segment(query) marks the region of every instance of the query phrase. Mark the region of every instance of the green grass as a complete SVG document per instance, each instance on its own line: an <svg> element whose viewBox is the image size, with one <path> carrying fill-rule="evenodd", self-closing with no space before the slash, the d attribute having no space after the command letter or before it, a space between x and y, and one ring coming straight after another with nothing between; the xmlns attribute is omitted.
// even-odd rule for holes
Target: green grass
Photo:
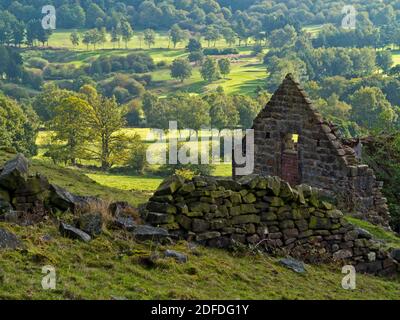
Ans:
<svg viewBox="0 0 400 320"><path fill-rule="evenodd" d="M158 246L153 243L137 243L127 233L120 231L108 231L88 244L61 237L56 226L49 221L36 226L24 227L0 223L1 227L17 234L26 247L18 251L0 250L1 268L0 299L110 299L115 296L133 299L317 299L399 299L400 282L366 275L357 275L356 290L344 290L341 286L341 265L306 266L307 274L298 274L281 266L275 258L262 255L243 255L237 256L222 250L199 247L195 253L189 249L186 242L165 246ZM157 261L153 267L147 267L140 263L140 257L144 257L155 251L162 253L166 249L173 249L188 254L189 261L185 264L178 264L174 260L162 258ZM55 267L57 279L57 290L43 290L41 286L42 277L41 268L47 264ZM44 241L42 236L50 236L51 241Z"/></svg>
<svg viewBox="0 0 400 320"><path fill-rule="evenodd" d="M399 299L400 285L399 279L387 279L364 275L357 275L357 289L349 291L341 288L341 265L306 265L307 273L302 275L282 267L276 258L258 254L235 255L226 251L200 247L194 253L184 241L173 244L161 246L151 242L138 244L126 231L106 230L101 236L87 243L60 237L57 224L51 219L36 225L25 227L0 222L0 226L16 234L23 243L23 248L15 251L9 250L0 250L0 299L110 299L114 297L124 297L130 299L379 299ZM81 171L58 167L36 158L32 163L32 172L39 172L48 176L50 180L74 192L84 195L92 194L115 200L124 200L137 204L145 201L149 194L141 192L132 192L102 186L84 175ZM166 249L172 249L188 254L189 262L181 265L170 259L160 258L153 267L149 267L140 262L142 258L156 252L162 253ZM41 286L42 275L41 270L44 265L55 266L57 278L57 290L43 290ZM391 236L375 227L374 234L393 240ZM0 152L0 165L14 155ZM117 177L111 179L123 186L126 177ZM73 216L66 215L60 217L69 221ZM143 185L143 181L137 181Z"/></svg>
<svg viewBox="0 0 400 320"><path fill-rule="evenodd" d="M366 221L355 218L354 217L346 216L346 219L353 224L368 231L369 232L374 236L374 238L378 240L382 240L386 242L386 246L396 248L400 247L400 237L395 234L392 232L383 230L383 229Z"/></svg>
<svg viewBox="0 0 400 320"><path fill-rule="evenodd" d="M157 189L157 188L164 179L160 177L142 176L137 176L117 175L97 172L95 173L90 173L86 174L87 176L101 185L124 190L132 190L153 191Z"/></svg>
<svg viewBox="0 0 400 320"><path fill-rule="evenodd" d="M135 205L146 202L151 195L152 194L148 192L134 191L130 191L115 187L102 185L91 179L77 169L56 166L49 161L38 159L32 159L30 169L31 173L40 173L47 177L50 182L58 185L78 195L87 196L85 195L97 196L110 201L128 201L130 204ZM4 162L15 156L15 154L0 152L0 166L4 164Z"/></svg>
<svg viewBox="0 0 400 320"><path fill-rule="evenodd" d="M393 60L393 64L396 65L400 64L400 51L392 51Z"/></svg>

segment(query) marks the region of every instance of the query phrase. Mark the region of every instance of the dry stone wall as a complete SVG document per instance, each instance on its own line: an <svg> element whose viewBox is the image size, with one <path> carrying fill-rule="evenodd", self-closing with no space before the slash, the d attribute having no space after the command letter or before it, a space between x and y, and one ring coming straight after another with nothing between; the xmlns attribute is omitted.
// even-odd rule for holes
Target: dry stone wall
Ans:
<svg viewBox="0 0 400 320"><path fill-rule="evenodd" d="M172 176L164 181L146 205L145 220L152 225L168 229L170 233L188 239L192 239L205 245L222 248L228 248L239 244L252 245L270 252L289 254L309 261L342 260L355 265L358 270L376 274L390 274L396 272L397 264L371 237L369 233L348 223L341 212L321 196L320 190L306 185L299 185L294 189L286 182L277 177L254 175L249 175L236 181L231 179L218 179L210 177L195 177L190 181L178 176Z"/></svg>

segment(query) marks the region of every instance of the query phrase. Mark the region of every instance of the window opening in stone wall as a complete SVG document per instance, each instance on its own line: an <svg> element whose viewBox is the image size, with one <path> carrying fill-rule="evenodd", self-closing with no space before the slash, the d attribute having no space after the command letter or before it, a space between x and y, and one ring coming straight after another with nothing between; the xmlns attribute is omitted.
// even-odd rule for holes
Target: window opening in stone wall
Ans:
<svg viewBox="0 0 400 320"><path fill-rule="evenodd" d="M299 135L294 133L287 133L283 135L282 141L281 164L281 178L288 182L292 185L296 185L300 183L299 157L298 147Z"/></svg>

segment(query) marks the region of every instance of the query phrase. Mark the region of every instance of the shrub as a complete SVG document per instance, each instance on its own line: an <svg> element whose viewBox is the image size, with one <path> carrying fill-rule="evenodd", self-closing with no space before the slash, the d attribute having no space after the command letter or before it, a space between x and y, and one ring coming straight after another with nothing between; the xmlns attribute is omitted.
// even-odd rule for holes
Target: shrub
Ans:
<svg viewBox="0 0 400 320"><path fill-rule="evenodd" d="M35 68L43 70L49 65L49 62L45 59L38 57L33 57L29 59L26 62L29 67Z"/></svg>

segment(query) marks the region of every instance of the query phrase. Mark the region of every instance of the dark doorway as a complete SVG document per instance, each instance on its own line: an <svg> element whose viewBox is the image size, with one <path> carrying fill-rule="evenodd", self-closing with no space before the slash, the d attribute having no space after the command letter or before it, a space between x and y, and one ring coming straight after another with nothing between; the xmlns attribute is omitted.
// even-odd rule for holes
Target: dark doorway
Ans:
<svg viewBox="0 0 400 320"><path fill-rule="evenodd" d="M299 160L298 147L298 134L285 134L282 139L281 166L281 178L286 181L292 186L300 184Z"/></svg>

